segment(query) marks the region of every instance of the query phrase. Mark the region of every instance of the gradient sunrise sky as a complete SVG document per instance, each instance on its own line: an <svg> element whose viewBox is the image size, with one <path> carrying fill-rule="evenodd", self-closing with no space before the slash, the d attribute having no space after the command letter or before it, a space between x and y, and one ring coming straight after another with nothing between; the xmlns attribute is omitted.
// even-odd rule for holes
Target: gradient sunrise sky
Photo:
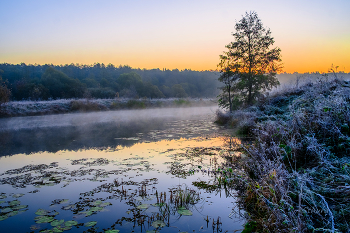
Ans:
<svg viewBox="0 0 350 233"><path fill-rule="evenodd" d="M219 56L225 49L225 45L233 40L232 34L236 22L240 20L246 11L256 11L265 27L269 27L276 42L274 46L281 47L284 72L326 72L333 64L343 71L350 72L350 0L219 0L212 1L200 0L88 0L0 0L0 63L55 64L68 64L72 63L91 64L97 62L117 65L128 65L134 68L155 68L205 70L216 69L219 62Z"/></svg>

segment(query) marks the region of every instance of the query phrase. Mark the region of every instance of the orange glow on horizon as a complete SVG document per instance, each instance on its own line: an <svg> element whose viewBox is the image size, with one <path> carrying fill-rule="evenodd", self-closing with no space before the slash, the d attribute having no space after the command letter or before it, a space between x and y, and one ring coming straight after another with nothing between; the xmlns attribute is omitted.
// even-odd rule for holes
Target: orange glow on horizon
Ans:
<svg viewBox="0 0 350 233"><path fill-rule="evenodd" d="M189 49L189 47L176 50L175 48L164 50L160 48L153 50L150 48L142 53L126 48L123 50L114 49L107 52L102 52L98 49L89 51L80 49L72 50L48 51L16 51L16 53L6 54L0 54L0 63L4 63L19 64L23 62L27 64L52 64L56 65L75 64L86 64L103 63L106 65L111 63L117 67L120 65L127 65L133 68L148 69L161 69L165 68L170 70L177 69L181 70L188 69L200 71L207 70L216 70L220 60L219 56L225 49L224 45L219 47L209 47L198 52L198 48ZM282 57L283 68L282 72L293 73L319 72L321 73L328 72L332 65L339 66L339 71L350 72L350 43L346 39L324 43L324 47L319 44L300 44L297 42L293 44L287 44L285 43L280 45Z"/></svg>

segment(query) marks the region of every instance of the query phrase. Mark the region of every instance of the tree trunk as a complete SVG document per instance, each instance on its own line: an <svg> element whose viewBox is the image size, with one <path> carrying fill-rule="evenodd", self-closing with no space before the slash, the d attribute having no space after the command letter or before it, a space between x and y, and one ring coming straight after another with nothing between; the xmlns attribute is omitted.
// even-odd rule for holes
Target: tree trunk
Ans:
<svg viewBox="0 0 350 233"><path fill-rule="evenodd" d="M231 92L231 85L228 85L228 89L229 103L229 112L232 113L232 107Z"/></svg>

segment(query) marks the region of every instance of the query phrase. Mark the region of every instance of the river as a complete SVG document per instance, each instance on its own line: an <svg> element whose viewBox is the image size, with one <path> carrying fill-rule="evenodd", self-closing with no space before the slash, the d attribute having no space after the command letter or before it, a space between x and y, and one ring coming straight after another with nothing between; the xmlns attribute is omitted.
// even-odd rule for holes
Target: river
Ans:
<svg viewBox="0 0 350 233"><path fill-rule="evenodd" d="M216 107L195 107L191 108L150 109L67 114L43 116L5 118L0 120L0 232L175 232L240 232L244 223L236 206L235 191L221 186L217 172L225 161L223 154L231 153L225 135L225 130L213 123Z"/></svg>

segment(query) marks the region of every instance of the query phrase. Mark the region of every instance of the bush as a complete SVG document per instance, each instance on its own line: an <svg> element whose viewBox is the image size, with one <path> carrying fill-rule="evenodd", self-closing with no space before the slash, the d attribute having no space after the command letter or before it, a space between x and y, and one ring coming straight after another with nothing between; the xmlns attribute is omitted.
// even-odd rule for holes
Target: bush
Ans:
<svg viewBox="0 0 350 233"><path fill-rule="evenodd" d="M349 132L350 118L350 88L345 81L335 79L326 81L320 80L312 85L304 85L299 95L291 100L286 97L291 92L280 93L281 97L275 96L267 102L263 110L246 109L232 114L232 119L240 119L237 125L242 132L252 132L255 140L243 146L246 157L233 164L243 172L236 180L241 204L249 215L249 221L255 224L255 232L349 232L350 212L350 205L349 201L350 189L348 185L350 181L350 136ZM268 119L258 121L264 118L267 109L271 115ZM283 113L270 110L285 107ZM281 116L288 116L284 121ZM287 99L289 104L284 106Z"/></svg>
<svg viewBox="0 0 350 233"><path fill-rule="evenodd" d="M231 119L231 117L230 113L226 112L222 112L221 110L217 110L216 113L216 118L215 123L222 125L226 125Z"/></svg>
<svg viewBox="0 0 350 233"><path fill-rule="evenodd" d="M175 99L174 102L175 105L190 105L191 104L190 101L183 99Z"/></svg>
<svg viewBox="0 0 350 233"><path fill-rule="evenodd" d="M88 101L72 101L70 107L72 112L73 111L84 111L82 112L91 111L98 111L106 109L106 107L102 105L100 105L96 103Z"/></svg>
<svg viewBox="0 0 350 233"><path fill-rule="evenodd" d="M142 109L146 107L145 102L137 100L130 100L126 103L126 107L128 108L131 108Z"/></svg>

